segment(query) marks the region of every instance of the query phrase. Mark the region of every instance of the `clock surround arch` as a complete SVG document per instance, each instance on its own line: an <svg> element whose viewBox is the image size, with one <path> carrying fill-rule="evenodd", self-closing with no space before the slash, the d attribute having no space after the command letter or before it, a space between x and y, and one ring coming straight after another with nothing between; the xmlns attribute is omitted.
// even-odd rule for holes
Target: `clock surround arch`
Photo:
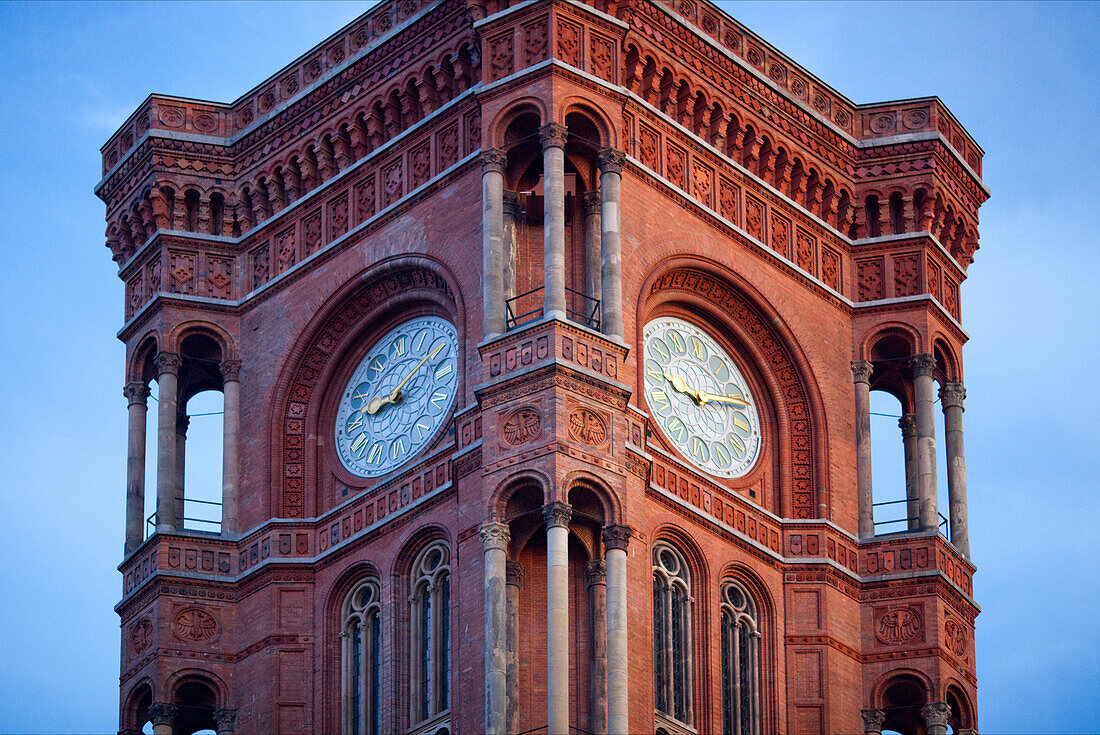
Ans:
<svg viewBox="0 0 1100 735"><path fill-rule="evenodd" d="M828 467L825 414L820 392L806 358L789 328L767 300L734 272L708 259L682 256L668 258L642 281L636 315L635 347L641 355L643 326L658 316L693 316L702 312L717 329L726 347L733 346L746 362L744 372L756 399L765 443L762 452L769 455L777 477L772 513L802 519L831 517L828 474L816 474L813 468ZM753 479L758 480L765 462L760 461L745 475L734 481L733 487ZM635 361L639 385L644 379L642 361Z"/></svg>
<svg viewBox="0 0 1100 735"><path fill-rule="evenodd" d="M420 310L412 316L434 314L449 320L458 334L457 366L459 374L454 410L461 408L460 398L466 394L466 317L457 281L443 264L423 256L402 256L374 265L349 280L318 309L287 355L272 405L272 449L273 485L280 490L272 502L286 518L310 517L327 508L320 497L322 467L332 467L338 479L365 489L388 477L366 479L353 476L344 468L327 441L319 452L316 443L304 440L308 436L325 436L334 420L340 392L354 369L376 339L410 316L399 308L415 303ZM322 460L331 456L332 462Z"/></svg>

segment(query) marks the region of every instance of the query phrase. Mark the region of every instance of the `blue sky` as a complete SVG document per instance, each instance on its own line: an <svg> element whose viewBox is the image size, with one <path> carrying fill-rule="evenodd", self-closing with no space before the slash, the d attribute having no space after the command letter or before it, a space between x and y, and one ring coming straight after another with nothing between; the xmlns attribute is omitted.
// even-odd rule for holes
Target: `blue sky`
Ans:
<svg viewBox="0 0 1100 735"><path fill-rule="evenodd" d="M1100 631L1098 496L1096 457L1100 299L1093 281L1100 263L1093 225L1100 159L1092 135L1100 109L1099 4L892 3L796 4L726 3L726 10L857 103L938 94L987 151L983 172L994 197L981 210L981 246L962 292L963 323L973 337L965 349L967 463L976 597L983 609L977 628L980 721L982 733L1096 732L1100 722ZM0 404L0 512L8 538L0 547L0 732L115 732L117 723L119 561L122 549L126 406L122 396L123 348L114 336L122 321L123 288L104 243L104 206L91 194L100 172L99 147L150 92L231 101L363 11L368 3L0 4L0 207L0 376L8 388Z"/></svg>

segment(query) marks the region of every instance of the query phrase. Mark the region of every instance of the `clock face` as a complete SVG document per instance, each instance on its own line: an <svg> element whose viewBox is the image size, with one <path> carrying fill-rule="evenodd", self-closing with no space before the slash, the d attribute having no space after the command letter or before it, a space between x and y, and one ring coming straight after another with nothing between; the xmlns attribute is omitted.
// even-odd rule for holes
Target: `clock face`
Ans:
<svg viewBox="0 0 1100 735"><path fill-rule="evenodd" d="M350 379L341 397L335 424L335 444L342 464L354 475L370 478L387 474L411 460L432 440L448 415L457 391L457 335L453 326L441 317L425 316L406 321L383 336L365 356Z"/></svg>
<svg viewBox="0 0 1100 735"><path fill-rule="evenodd" d="M692 464L712 475L728 478L741 477L750 470L759 454L761 438L758 414L748 385L734 361L717 342L701 329L683 320L667 317L649 321L644 330L644 381L646 401L660 430Z"/></svg>

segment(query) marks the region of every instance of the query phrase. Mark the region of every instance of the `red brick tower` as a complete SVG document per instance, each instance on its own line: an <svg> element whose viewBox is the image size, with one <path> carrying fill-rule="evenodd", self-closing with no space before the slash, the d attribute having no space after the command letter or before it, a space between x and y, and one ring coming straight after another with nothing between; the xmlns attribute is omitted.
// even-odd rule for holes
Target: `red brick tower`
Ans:
<svg viewBox="0 0 1100 735"><path fill-rule="evenodd" d="M130 420L122 624L120 731L190 732L631 733L958 732L976 729L973 623L962 432L960 287L976 249L982 151L937 98L856 106L705 0L529 0L386 0L230 105L151 95L103 148L108 243L125 284L126 391ZM187 400L205 389L225 394L221 520L215 531L190 529L181 494L186 435ZM889 391L901 402L907 497L904 530L875 534L870 465L869 390ZM143 507L146 421L156 425L156 509ZM947 474L951 508L937 508L937 463ZM937 381L947 430L937 446L933 408ZM153 380L160 397L149 417L146 401Z"/></svg>

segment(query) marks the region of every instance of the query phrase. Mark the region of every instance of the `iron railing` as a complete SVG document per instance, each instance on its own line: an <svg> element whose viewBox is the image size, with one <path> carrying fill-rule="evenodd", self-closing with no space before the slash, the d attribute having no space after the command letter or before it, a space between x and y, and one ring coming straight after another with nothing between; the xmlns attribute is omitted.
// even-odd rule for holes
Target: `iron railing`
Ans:
<svg viewBox="0 0 1100 735"><path fill-rule="evenodd" d="M545 287L538 287L506 300L506 328L510 330L536 320L544 314L542 298L531 298L544 292ZM601 323L600 300L566 287L566 318L598 331Z"/></svg>
<svg viewBox="0 0 1100 735"><path fill-rule="evenodd" d="M188 504L199 504L205 506L215 506L220 509L223 503L218 502L187 498L183 498L184 514L181 520L184 530L196 530L220 534L222 523L221 519L203 518L188 515ZM157 513L155 512L147 516L145 530L145 540L155 532L157 523ZM200 526L187 528L187 522Z"/></svg>
<svg viewBox="0 0 1100 735"><path fill-rule="evenodd" d="M878 534L877 527L893 524L906 523L906 528L902 531L915 530L920 529L909 529L908 524L914 521L919 521L919 517L915 516L873 522ZM938 527L940 533L950 542L950 526L947 518L942 513L938 513L940 520ZM902 504L907 504L914 501L908 499L900 500L872 503L872 508Z"/></svg>

